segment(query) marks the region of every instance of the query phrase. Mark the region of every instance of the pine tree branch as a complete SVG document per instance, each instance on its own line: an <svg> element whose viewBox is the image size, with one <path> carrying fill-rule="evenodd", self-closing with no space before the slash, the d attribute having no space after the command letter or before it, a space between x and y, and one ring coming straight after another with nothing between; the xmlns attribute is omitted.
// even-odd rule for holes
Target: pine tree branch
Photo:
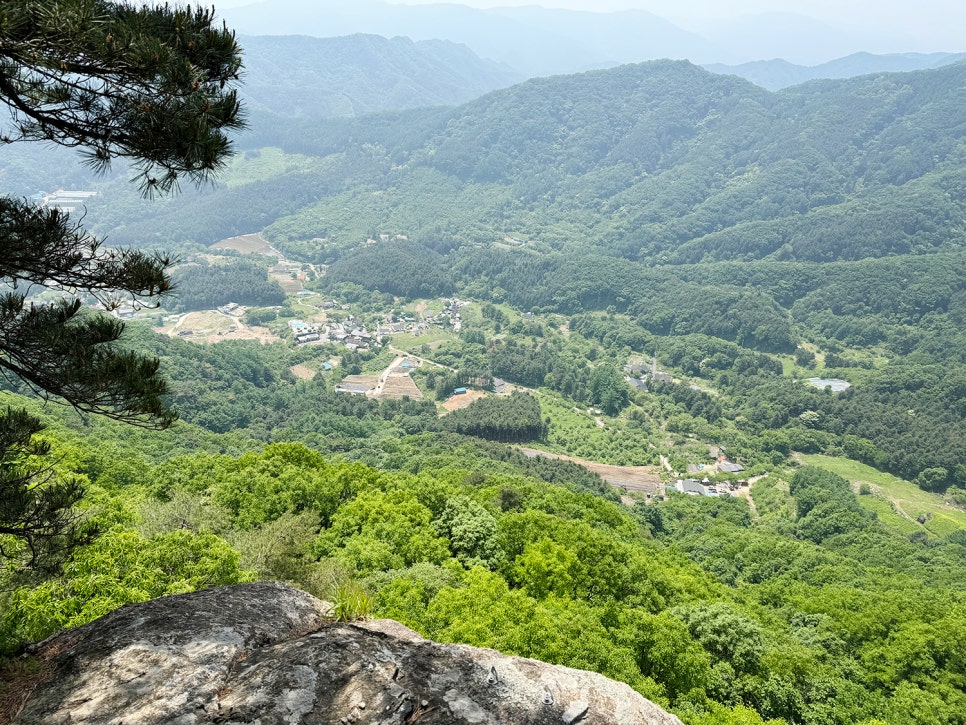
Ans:
<svg viewBox="0 0 966 725"><path fill-rule="evenodd" d="M141 172L139 176L143 193L170 191L183 174L200 184L216 169L232 146L226 132L245 127L236 93L228 84L237 80L241 69L240 52L232 32L214 27L212 10L145 6L140 9L101 0L79 4L76 0L57 0L43 4L0 1L0 98L11 108L17 134L5 140L42 140L65 146L89 147L89 160L95 167L104 168L115 158L133 158Z"/></svg>

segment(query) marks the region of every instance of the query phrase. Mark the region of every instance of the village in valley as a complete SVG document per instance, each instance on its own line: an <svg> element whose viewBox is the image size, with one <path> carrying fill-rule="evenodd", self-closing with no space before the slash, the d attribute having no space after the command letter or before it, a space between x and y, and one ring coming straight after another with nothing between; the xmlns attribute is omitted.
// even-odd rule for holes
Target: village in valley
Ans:
<svg viewBox="0 0 966 725"><path fill-rule="evenodd" d="M315 282L326 274L326 266L290 261L259 235L247 235L222 241L208 251L189 256L183 264L226 264L240 255L262 255L269 280L275 280L285 295L281 305L260 306L228 301L212 309L191 309L180 312L122 304L106 311L123 320L139 319L151 323L157 333L200 344L232 340L256 341L262 344L285 343L304 352L304 360L289 369L294 379L309 381L320 375L330 379L333 392L379 400L421 400L434 397L441 416L491 395L505 396L518 391L538 396L546 405L550 400L550 391L512 384L496 376L460 382L457 369L440 362L434 352L441 346L458 341L468 313L471 327L479 322L482 305L455 297L404 301L386 299L375 305L320 292ZM732 460L723 447L714 446L706 459L691 444L686 465L678 461L680 472L663 456L660 465L614 465L572 456L565 457L590 469L627 496L663 496L667 488L695 496L747 496L749 481L741 459ZM632 393L646 394L659 384L686 385L698 391L695 380L681 380L660 369L656 357L630 356L620 374ZM573 408L594 435L621 436L621 424L612 418L605 421L599 408ZM544 324L530 312L516 312L506 308L496 314L516 325ZM82 194L65 192L44 203L74 203L85 198ZM547 450L524 449L528 455L560 456ZM448 379L448 389L432 385L433 379ZM811 380L810 384L822 386L843 381ZM545 443L553 450L552 435ZM560 331L568 332L565 320ZM53 288L42 294L57 294Z"/></svg>
<svg viewBox="0 0 966 725"><path fill-rule="evenodd" d="M330 378L333 392L379 400L419 400L435 396L440 414L463 408L488 395L508 395L516 391L537 395L546 405L553 393L510 383L497 377L452 383L442 391L426 385L436 376L456 381L457 370L433 359L438 346L458 341L468 313L471 327L478 323L482 305L455 297L404 301L396 299L394 304L365 304L318 291L314 282L327 273L324 265L290 262L259 235L248 235L220 242L207 254L198 255L209 264L223 264L219 250L268 256L267 276L276 280L284 292L283 304L260 307L230 301L211 309L168 313L162 309L137 310L125 305L110 312L121 319L137 318L152 321L156 332L199 344L230 340L251 340L264 344L286 343L304 352L304 361L290 367L293 378L308 381L320 375ZM565 457L596 472L621 492L626 504L633 501L627 496L662 497L669 488L693 496L749 496L749 482L756 478L746 472L743 459L730 457L724 446L712 446L702 455L696 441L685 446L688 452L674 464L662 455L660 465L615 465L534 449L522 449L529 455ZM699 390L697 380L679 379L659 368L656 356L630 355L620 374L632 394L646 394L664 383ZM589 435L620 436L622 428L616 419L603 419L600 409L575 407L573 411L586 421ZM516 324L543 324L531 311L518 313L507 308L498 314L517 320ZM545 443L553 450L553 435ZM814 386L828 382L810 381ZM567 333L566 321L560 331Z"/></svg>
<svg viewBox="0 0 966 725"><path fill-rule="evenodd" d="M461 330L460 308L469 303L455 298L441 298L442 309L438 312L420 313L420 320L410 314L391 311L373 330L367 329L365 321L350 314L339 320L329 320L325 313L313 322L297 319L290 320L288 324L296 344L321 343L336 343L352 351L371 349L374 342L393 335L408 334L416 338L433 327L452 330L455 334ZM332 310L338 305L331 300L322 304L323 311ZM350 305L343 305L342 309L349 309Z"/></svg>
<svg viewBox="0 0 966 725"><path fill-rule="evenodd" d="M420 301L376 315L361 313L352 305L302 288L291 291L287 305L272 308L279 317L270 326L246 324L250 308L231 302L213 310L166 316L160 332L196 342L210 342L226 339L258 339L265 343L284 341L306 351L317 347L332 353L319 363L294 365L292 372L297 378L308 380L319 374L336 374L333 392L376 399L421 400L427 396L412 375L418 370L434 367L455 373L424 355L445 340L455 339L463 326L463 311L472 302L454 297ZM623 492L646 496L663 496L667 486L687 495L711 496L747 495L749 480L737 477L745 470L741 463L729 459L723 448L713 448L709 461L689 464L686 472L674 471L666 460L659 466L619 466L599 464L575 457L570 459L598 473L606 481ZM495 377L485 387L456 385L438 405L442 414L462 408L487 395L509 395L513 390L540 393ZM656 383L683 384L659 368L655 357L647 363L636 357L623 366L624 380L633 390L645 392ZM361 354L371 359L367 368L380 359L385 365L378 370L350 370L345 362ZM585 413L600 424L600 411L590 407ZM710 479L724 473L730 480L717 483ZM532 313L522 313L521 320L532 321ZM297 311L299 316L285 319L281 315Z"/></svg>

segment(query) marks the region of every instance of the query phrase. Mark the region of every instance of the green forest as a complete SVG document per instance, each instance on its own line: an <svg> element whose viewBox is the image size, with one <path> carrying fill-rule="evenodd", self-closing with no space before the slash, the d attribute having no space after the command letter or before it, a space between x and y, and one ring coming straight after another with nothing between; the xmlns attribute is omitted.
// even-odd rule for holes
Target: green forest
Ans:
<svg viewBox="0 0 966 725"><path fill-rule="evenodd" d="M423 401L380 401L334 393L335 372L300 381L288 369L330 358L330 349L234 342L198 345L132 326L128 342L160 356L182 423L154 433L36 403L10 392L2 403L25 406L45 419L58 474L85 486L84 515L98 535L51 573L19 569L10 558L4 574L5 607L0 636L6 651L99 616L124 603L261 577L288 580L325 599L354 586L372 595L370 616L392 617L437 640L463 642L595 671L622 680L691 723L959 723L964 710L966 518L943 518L937 493L922 525L906 517L887 496L823 468L795 463L795 451L818 450L862 458L840 448L853 438L826 432L820 425L843 399L787 382L817 415L795 415L782 427L754 426L729 407L730 398L675 383L656 383L650 391L626 391L622 409L602 414L606 426L583 453L599 460L629 453L634 464L666 451L676 466L702 459L697 440L724 442L761 477L746 498L685 496L669 487L662 500L636 495L629 500L579 464L523 454L506 441L576 451L566 439L576 424L562 394L543 384L535 395L490 396L440 418L432 387ZM681 373L713 358L718 386L757 380L780 411L781 363L721 339L695 335L661 342L661 366ZM591 359L595 370L617 370L610 358L643 330L618 316L586 315L571 320L573 332L556 352L556 375ZM509 350L539 350L552 325L521 320L493 304L464 311L471 327L435 351L440 359L453 359L463 347L485 347L495 325L521 329L492 352L496 361ZM735 395L747 415L763 404ZM945 495L966 501L954 486Z"/></svg>
<svg viewBox="0 0 966 725"><path fill-rule="evenodd" d="M801 722L806 723L959 723L966 706L962 690L966 659L963 649L966 527L953 528L943 538L922 528L910 533L865 506L846 479L819 467L779 468L753 486L754 512L746 499L690 497L670 491L665 500L622 505L594 477L573 464L542 459L538 467L503 445L448 432L403 432L398 425L420 411L345 410L356 430L318 434L345 452L325 455L301 443L263 443L239 431L218 434L191 422L148 437L115 423L91 420L86 426L66 412L50 418L48 431L63 475L79 476L87 489L84 508L100 534L91 544L78 549L55 576L29 582L8 566L2 636L6 649L92 619L122 604L203 587L259 578L285 579L324 597L348 581L375 594L372 615L392 617L437 640L463 642L603 673L623 681L693 723Z"/></svg>
<svg viewBox="0 0 966 725"><path fill-rule="evenodd" d="M316 121L259 108L216 184L145 205L122 172L68 179L97 189L84 223L116 245L176 255L172 292L125 324L121 346L157 360L176 424L152 431L58 405L14 378L0 380L0 408L25 409L45 427L5 451L2 471L78 492L82 542L66 556L40 560L21 538L0 533L0 674L17 673L29 644L133 602L240 581L283 579L337 605L354 617L390 617L437 641L465 643L597 672L624 682L693 725L966 725L966 124L962 119L966 66L803 84L772 93L735 77L714 75L685 62L662 61L525 82L460 105ZM231 303L247 308L232 324L262 329L266 337L203 342L160 332L167 318ZM258 232L307 275L288 293L268 269L277 261L210 246L228 237ZM6 182L20 194L32 193L56 172L54 156L13 149ZM358 349L329 338L297 345L289 322L382 329ZM350 376L377 377L405 360L406 396L351 395L336 389ZM594 464L648 470L649 489L610 485ZM679 493L675 480L704 477L720 496ZM849 384L834 393L823 379Z"/></svg>

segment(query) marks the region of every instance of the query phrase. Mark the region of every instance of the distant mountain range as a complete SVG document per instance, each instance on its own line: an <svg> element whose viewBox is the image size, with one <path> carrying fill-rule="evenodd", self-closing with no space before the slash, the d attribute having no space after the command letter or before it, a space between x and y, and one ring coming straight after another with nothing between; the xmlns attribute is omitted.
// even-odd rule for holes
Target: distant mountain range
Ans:
<svg viewBox="0 0 966 725"><path fill-rule="evenodd" d="M455 107L498 89L507 88L521 80L521 75L492 61L482 60L466 46L441 40L417 41L358 34L332 38L300 36L241 36L245 62L241 93L251 120L251 128L238 141L245 148L279 145L279 137L295 133L287 120L306 124L298 132L315 154L338 152L338 144L358 133L350 125L318 129L311 124L325 118L355 118L364 115L430 107ZM730 66L713 63L705 68L717 74L740 76L766 89L778 89L821 78L835 79L888 71L906 71L938 67L966 59L966 54L937 53L876 55L859 53L811 68L776 60ZM0 171L0 188L16 196L33 194L39 189L85 187L105 180L94 178L88 167L74 163L75 154L67 150L15 144L4 150L4 163ZM420 126L420 116L403 115L371 121L366 128L380 123L389 128L397 124ZM423 117L445 125L449 110L423 111ZM122 164L110 175L126 179ZM320 139L328 139L325 150L319 149ZM290 139L284 145L295 151L296 145Z"/></svg>
<svg viewBox="0 0 966 725"><path fill-rule="evenodd" d="M635 11L605 14L526 7L483 10L455 4L401 5L375 0L356 0L351 3L323 0L309 4L296 0L275 0L271 4L261 3L222 11L227 23L241 33L286 35L298 33L322 37L366 33L390 37L401 35L417 40L444 39L467 45L479 56L507 65L528 77L568 73L661 57L690 58L700 62L740 62L748 57L725 51L704 39L650 13Z"/></svg>
<svg viewBox="0 0 966 725"><path fill-rule="evenodd" d="M797 14L773 12L691 24L686 28L646 11L585 12L529 6L480 9L454 3L408 5L376 0L355 0L351 4L337 0L264 0L255 4L221 11L229 25L241 33L253 35L283 35L300 34L325 37L363 33L392 37L405 35L415 41L439 39L465 44L481 57L503 64L528 77L570 73L660 58L687 59L699 64L722 63L733 65L760 59L781 58L796 64L813 65L861 51L880 53L915 51L955 51L959 48L923 48L923 41L912 32L884 34L868 22L859 28L834 25Z"/></svg>
<svg viewBox="0 0 966 725"><path fill-rule="evenodd" d="M463 103L494 89L505 87L522 80L522 75L506 67L481 59L465 46L442 40L413 41L402 37L388 39L378 36L357 34L343 37L319 38L303 36L242 36L240 41L244 51L245 74L240 94L251 112L269 111L282 116L315 118L355 116L373 112Z"/></svg>
<svg viewBox="0 0 966 725"><path fill-rule="evenodd" d="M362 33L347 36L319 38L302 35L278 36L241 36L246 68L240 94L251 112L310 118L351 117L377 112L434 106L454 106L524 80L525 76L505 65L479 58L468 46L444 40L414 40L398 36L391 39ZM904 72L938 67L966 59L966 53L900 54L881 55L858 53L815 66L796 65L783 60L758 61L737 65L710 64L703 67L715 73L740 76L771 91L816 79L840 79L879 72Z"/></svg>
<svg viewBox="0 0 966 725"><path fill-rule="evenodd" d="M710 64L703 66L708 70L716 73L737 75L769 90L777 90L817 79L843 79L879 72L904 72L934 68L966 60L966 53L932 53L928 54L914 53L878 55L863 52L854 54L815 66L801 66L779 59L751 62L733 66L721 64Z"/></svg>
<svg viewBox="0 0 966 725"><path fill-rule="evenodd" d="M212 242L227 236L261 229L286 253L322 261L381 231L441 245L499 242L506 235L556 248L593 249L613 256L659 264L768 259L818 262L934 252L962 247L966 178L961 158L966 129L961 110L966 102L966 63L910 73L870 75L848 80L822 80L772 93L738 77L717 75L683 61L655 61L574 75L535 79L495 92L455 108L418 110L332 121L281 118L241 139L243 150L257 158L259 147L273 146L300 156L273 163L256 181L212 190L205 198L183 198L167 208L160 205L127 228L104 228L116 242L163 238Z"/></svg>

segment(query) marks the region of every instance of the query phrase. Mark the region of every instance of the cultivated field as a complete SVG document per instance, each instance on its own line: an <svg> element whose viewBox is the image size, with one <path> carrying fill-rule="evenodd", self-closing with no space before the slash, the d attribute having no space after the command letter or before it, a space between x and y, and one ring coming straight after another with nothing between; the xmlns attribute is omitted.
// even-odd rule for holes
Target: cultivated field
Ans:
<svg viewBox="0 0 966 725"><path fill-rule="evenodd" d="M317 372L304 364L298 364L291 367L290 370L295 377L301 380L312 380Z"/></svg>
<svg viewBox="0 0 966 725"><path fill-rule="evenodd" d="M457 395L453 395L441 404L448 412L469 406L473 401L484 397L488 394L483 391L475 390L468 390L465 394Z"/></svg>
<svg viewBox="0 0 966 725"><path fill-rule="evenodd" d="M576 463L601 476L603 480L615 487L622 487L630 491L640 491L648 493L662 492L663 484L658 472L661 466L621 466L602 464L574 457L556 454L529 448L520 448L524 454L531 457L540 456L555 459L564 460Z"/></svg>
<svg viewBox="0 0 966 725"><path fill-rule="evenodd" d="M412 400L422 400L423 394L411 377L403 375L389 375L386 379L377 397L381 398L400 399L404 397L408 397Z"/></svg>
<svg viewBox="0 0 966 725"><path fill-rule="evenodd" d="M193 312L182 315L175 323L166 325L158 330L160 333L200 343L224 340L256 340L264 344L281 340L266 327L251 327L244 324L240 319L209 310Z"/></svg>
<svg viewBox="0 0 966 725"><path fill-rule="evenodd" d="M366 385L375 388L379 383L379 376L375 375L348 375L343 378L342 383L345 384L351 384Z"/></svg>
<svg viewBox="0 0 966 725"><path fill-rule="evenodd" d="M258 254L283 258L283 254L270 245L260 234L256 233L229 238L216 243L211 247L219 249L232 249L244 254Z"/></svg>
<svg viewBox="0 0 966 725"><path fill-rule="evenodd" d="M303 289L302 283L296 279L292 278L291 274L282 272L275 272L270 274L270 276L276 279L280 284L284 292L288 295L292 295L296 294Z"/></svg>

